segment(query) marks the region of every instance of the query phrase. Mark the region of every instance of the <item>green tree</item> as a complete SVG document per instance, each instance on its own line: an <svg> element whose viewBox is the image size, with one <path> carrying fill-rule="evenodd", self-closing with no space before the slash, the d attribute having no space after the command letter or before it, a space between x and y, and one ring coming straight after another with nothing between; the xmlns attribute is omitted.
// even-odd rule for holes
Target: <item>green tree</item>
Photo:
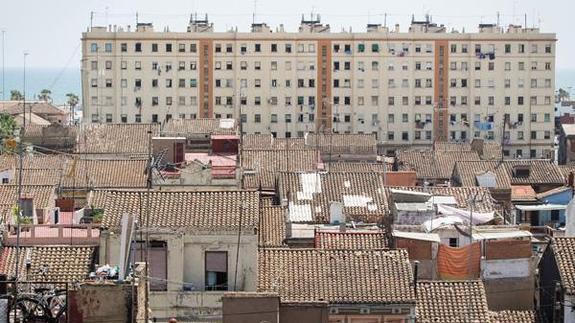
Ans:
<svg viewBox="0 0 575 323"><path fill-rule="evenodd" d="M38 96L38 100L46 102L50 102L51 104L52 100L51 96L52 92L51 91L47 89L43 89Z"/></svg>
<svg viewBox="0 0 575 323"><path fill-rule="evenodd" d="M570 99L570 96L569 92L561 88L557 91L556 97L556 101L559 102Z"/></svg>
<svg viewBox="0 0 575 323"><path fill-rule="evenodd" d="M76 106L77 106L79 102L79 98L76 94L72 93L68 93L67 95L66 93L67 101L68 106L69 104L70 110L70 122L73 123L74 119L74 110Z"/></svg>
<svg viewBox="0 0 575 323"><path fill-rule="evenodd" d="M23 100L23 96L21 92L17 90L11 90L10 93L10 99L13 101L19 101Z"/></svg>
<svg viewBox="0 0 575 323"><path fill-rule="evenodd" d="M14 117L6 113L1 113L0 116L0 138L4 139L13 137L14 131L17 127L16 121L15 121Z"/></svg>

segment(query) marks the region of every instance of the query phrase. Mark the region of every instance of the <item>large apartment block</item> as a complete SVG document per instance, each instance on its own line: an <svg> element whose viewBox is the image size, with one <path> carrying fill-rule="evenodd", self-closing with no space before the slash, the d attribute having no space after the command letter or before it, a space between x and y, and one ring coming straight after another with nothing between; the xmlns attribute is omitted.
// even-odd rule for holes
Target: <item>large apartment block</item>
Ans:
<svg viewBox="0 0 575 323"><path fill-rule="evenodd" d="M500 26L481 24L477 33L451 31L428 20L411 22L408 33L378 25L368 25L366 32L330 32L330 27L318 20L302 21L298 32L286 32L281 26L274 31L265 24L253 24L251 32L216 32L206 20L191 19L187 32L154 31L152 24L138 24L135 29L116 27L92 27L82 36L83 50L82 69L84 116L86 122L117 123L164 122L172 118L239 118L244 133L271 133L279 137L303 137L307 132L330 131L341 133L376 133L379 143L390 148L411 145L429 146L436 141L468 141L479 138L503 143L506 157L546 157L553 150L553 107L555 64L555 33L540 33L538 29L511 25L504 31Z"/></svg>

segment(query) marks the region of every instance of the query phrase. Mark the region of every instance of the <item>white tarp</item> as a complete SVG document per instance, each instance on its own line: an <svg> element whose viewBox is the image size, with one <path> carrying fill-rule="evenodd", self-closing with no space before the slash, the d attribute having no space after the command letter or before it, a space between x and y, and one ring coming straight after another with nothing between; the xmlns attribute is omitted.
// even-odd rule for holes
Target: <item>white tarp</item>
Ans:
<svg viewBox="0 0 575 323"><path fill-rule="evenodd" d="M456 216L446 216L444 217L436 218L431 220L425 221L422 225L426 231L427 232L431 232L436 229L442 227L455 224L462 224L465 222L460 217Z"/></svg>
<svg viewBox="0 0 575 323"><path fill-rule="evenodd" d="M367 207L369 202L370 203L374 200L370 197L362 195L343 195L343 203L345 207Z"/></svg>
<svg viewBox="0 0 575 323"><path fill-rule="evenodd" d="M223 129L231 129L233 128L235 124L235 120L233 119L220 119L219 122L219 127Z"/></svg>
<svg viewBox="0 0 575 323"><path fill-rule="evenodd" d="M289 216L289 220L292 222L312 222L313 220L311 206L309 205L298 205L291 203L290 203L288 208Z"/></svg>
<svg viewBox="0 0 575 323"><path fill-rule="evenodd" d="M560 210L564 210L568 207L566 205L554 204L539 204L537 205L518 205L514 206L519 210L524 211L541 211Z"/></svg>
<svg viewBox="0 0 575 323"><path fill-rule="evenodd" d="M302 191L298 191L296 194L297 200L313 200L313 193L322 193L321 184L321 179L319 173L303 173L299 174L300 178L300 182L302 186Z"/></svg>
<svg viewBox="0 0 575 323"><path fill-rule="evenodd" d="M456 208L444 205L437 205L438 213L446 215L451 215L459 217L467 223L469 223L471 217L473 225L486 223L494 219L494 212L482 213L476 212L470 213L469 211Z"/></svg>
<svg viewBox="0 0 575 323"><path fill-rule="evenodd" d="M565 215L566 221L565 236L567 237L571 237L575 236L575 198L572 198L568 204L566 208Z"/></svg>

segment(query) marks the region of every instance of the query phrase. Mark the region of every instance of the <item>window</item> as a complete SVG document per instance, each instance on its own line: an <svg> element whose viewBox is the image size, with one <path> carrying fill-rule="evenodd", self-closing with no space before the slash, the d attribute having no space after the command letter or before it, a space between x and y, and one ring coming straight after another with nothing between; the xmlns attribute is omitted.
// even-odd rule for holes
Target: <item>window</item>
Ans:
<svg viewBox="0 0 575 323"><path fill-rule="evenodd" d="M142 44L140 42L136 42L138 43L135 43L135 52L142 52Z"/></svg>
<svg viewBox="0 0 575 323"><path fill-rule="evenodd" d="M105 43L105 52L110 53L112 52L112 44L110 43Z"/></svg>
<svg viewBox="0 0 575 323"><path fill-rule="evenodd" d="M458 247L458 238L449 238L449 246L452 247Z"/></svg>
<svg viewBox="0 0 575 323"><path fill-rule="evenodd" d="M285 123L291 123L291 114L286 114L285 113L284 118Z"/></svg>
<svg viewBox="0 0 575 323"><path fill-rule="evenodd" d="M261 114L255 114L254 117L254 122L257 123L261 123Z"/></svg>
<svg viewBox="0 0 575 323"><path fill-rule="evenodd" d="M154 52L158 52L158 45L157 43L153 43L152 46L151 51Z"/></svg>
<svg viewBox="0 0 575 323"><path fill-rule="evenodd" d="M98 50L98 45L95 43L91 43L90 47L90 51L93 52L97 52Z"/></svg>
<svg viewBox="0 0 575 323"><path fill-rule="evenodd" d="M227 285L228 281L227 251L205 251L205 290L226 290L229 289Z"/></svg>
<svg viewBox="0 0 575 323"><path fill-rule="evenodd" d="M505 44L505 53L511 53L511 44Z"/></svg>
<svg viewBox="0 0 575 323"><path fill-rule="evenodd" d="M552 51L552 49L551 44L546 44L545 47L545 53L551 53Z"/></svg>
<svg viewBox="0 0 575 323"><path fill-rule="evenodd" d="M121 52L127 52L127 43L121 43Z"/></svg>
<svg viewBox="0 0 575 323"><path fill-rule="evenodd" d="M292 51L292 45L290 44L285 44L285 53L291 53Z"/></svg>
<svg viewBox="0 0 575 323"><path fill-rule="evenodd" d="M255 44L254 48L255 52L261 52L261 44Z"/></svg>
<svg viewBox="0 0 575 323"><path fill-rule="evenodd" d="M537 131L531 131L530 137L532 140L536 140L537 138Z"/></svg>

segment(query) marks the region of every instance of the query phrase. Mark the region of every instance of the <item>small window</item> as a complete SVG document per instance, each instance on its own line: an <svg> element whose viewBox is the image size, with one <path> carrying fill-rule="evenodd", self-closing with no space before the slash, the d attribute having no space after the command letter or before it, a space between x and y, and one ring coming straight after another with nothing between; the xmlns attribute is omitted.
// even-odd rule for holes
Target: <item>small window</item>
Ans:
<svg viewBox="0 0 575 323"><path fill-rule="evenodd" d="M205 251L205 290L228 290L228 275L227 256L227 252L215 251Z"/></svg>
<svg viewBox="0 0 575 323"><path fill-rule="evenodd" d="M449 246L452 247L458 247L458 238L449 238Z"/></svg>

